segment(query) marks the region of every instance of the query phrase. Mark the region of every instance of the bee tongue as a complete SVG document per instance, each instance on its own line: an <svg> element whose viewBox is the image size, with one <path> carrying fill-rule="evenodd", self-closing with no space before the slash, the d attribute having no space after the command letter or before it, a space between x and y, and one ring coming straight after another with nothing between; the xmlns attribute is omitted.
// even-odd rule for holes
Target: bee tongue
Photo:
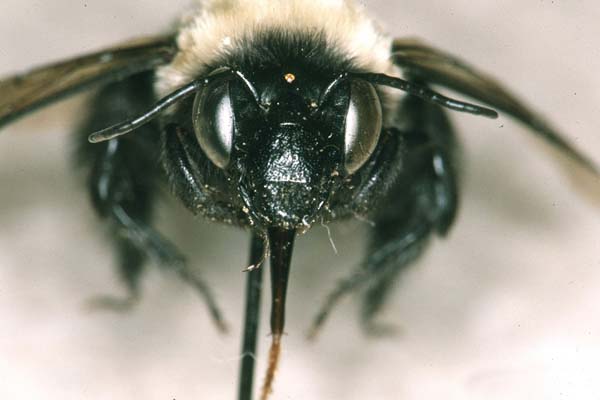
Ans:
<svg viewBox="0 0 600 400"><path fill-rule="evenodd" d="M261 400L266 400L271 392L280 354L281 338L284 329L285 315L285 305L287 286L290 266L295 236L296 234L295 230L289 230L278 228L270 228L268 231L268 236L270 251L270 261L272 294L271 325L272 342L269 355L268 367L261 395Z"/></svg>

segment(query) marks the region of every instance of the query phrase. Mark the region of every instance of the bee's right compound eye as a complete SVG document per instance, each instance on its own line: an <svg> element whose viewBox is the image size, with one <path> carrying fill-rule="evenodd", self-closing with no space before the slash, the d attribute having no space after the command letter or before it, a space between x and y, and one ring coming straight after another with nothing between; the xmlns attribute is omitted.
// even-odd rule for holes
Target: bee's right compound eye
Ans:
<svg viewBox="0 0 600 400"><path fill-rule="evenodd" d="M232 149L234 132L234 115L229 90L229 86L228 82L217 81L207 87L196 95L193 108L193 124L196 137L202 150L211 161L221 169L225 169L229 163Z"/></svg>

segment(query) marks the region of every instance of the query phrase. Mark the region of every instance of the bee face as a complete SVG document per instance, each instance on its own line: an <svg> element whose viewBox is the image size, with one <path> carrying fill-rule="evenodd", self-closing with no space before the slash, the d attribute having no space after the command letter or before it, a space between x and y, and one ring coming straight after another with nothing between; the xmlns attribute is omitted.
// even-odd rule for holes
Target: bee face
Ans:
<svg viewBox="0 0 600 400"><path fill-rule="evenodd" d="M232 207L243 208L254 226L306 230L316 221L326 221L330 203L345 179L359 171L375 152L382 129L383 114L380 97L372 84L346 76L350 72L359 71L351 59L334 52L322 32L303 31L285 33L274 31L254 35L251 40L243 41L239 51L227 53L215 62L210 77L225 69L233 72L223 80L217 79L197 94L191 112L194 132L202 153L231 183L228 198L242 200ZM178 113L178 119L185 119L189 112L189 106Z"/></svg>
<svg viewBox="0 0 600 400"><path fill-rule="evenodd" d="M237 182L240 196L246 208L258 224L264 227L273 226L307 230L316 219L324 220L321 210L329 208L328 203L345 178L360 169L375 151L382 128L382 115L379 97L372 85L363 81L342 81L337 77L331 81L320 79L322 83L309 77L314 74L306 70L292 74L284 69L260 72L266 79L236 80L216 83L197 95L194 107L194 128L200 146L209 159L226 173L232 182Z"/></svg>
<svg viewBox="0 0 600 400"><path fill-rule="evenodd" d="M339 118L328 118L332 111L318 105L320 94L306 75L297 74L300 82L293 85L296 76L282 71L260 71L266 79L238 74L244 80L236 79L216 83L197 95L194 107L194 128L200 146L206 156L235 184L231 190L233 197L240 196L243 206L255 223L263 227L306 228L311 225L327 201L335 185L333 178L342 161L343 131L344 120Z"/></svg>

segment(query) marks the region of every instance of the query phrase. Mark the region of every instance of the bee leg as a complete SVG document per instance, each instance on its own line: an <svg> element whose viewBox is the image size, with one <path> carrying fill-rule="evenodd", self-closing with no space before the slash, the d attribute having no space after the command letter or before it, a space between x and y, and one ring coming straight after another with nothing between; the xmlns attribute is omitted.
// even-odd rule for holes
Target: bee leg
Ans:
<svg viewBox="0 0 600 400"><path fill-rule="evenodd" d="M152 218L152 208L155 198L155 187L159 171L155 166L158 152L153 144L158 142L158 131L156 126L150 124L144 128L145 143L132 137L96 144L89 143L87 139L89 133L121 121L149 106L152 101L152 73L142 73L116 83L109 84L100 89L91 101L89 114L78 129L75 159L78 165L86 173L87 187L93 207L101 219L106 222L110 239L114 247L118 263L118 272L129 293L124 297L98 296L89 303L94 308L102 308L114 310L126 310L135 305L140 296L141 291L139 282L149 253L132 239L132 235L128 234L128 224L123 224L124 218L145 224L149 224Z"/></svg>
<svg viewBox="0 0 600 400"><path fill-rule="evenodd" d="M118 272L121 280L125 285L127 289L127 293L124 297L120 297L112 295L97 295L92 297L87 303L87 307L92 310L129 311L139 300L141 292L139 286L139 281L143 270L145 259L144 255L134 247L129 244L128 241L116 239L115 242L119 264Z"/></svg>
<svg viewBox="0 0 600 400"><path fill-rule="evenodd" d="M369 254L360 270L365 276L364 284L366 288L361 311L361 321L365 332L371 335L378 336L393 334L398 330L391 324L383 323L374 319L381 310L402 271L418 258L426 246L433 227L431 221L422 213L415 213L407 219L385 221L385 224L380 221L376 223L369 246ZM399 222L404 224L401 229L393 225L394 222Z"/></svg>
<svg viewBox="0 0 600 400"><path fill-rule="evenodd" d="M152 245L144 245L139 226L151 221L154 195L150 182L137 179L141 168L135 165L135 162L129 161L127 155L132 153L133 143L118 139L97 145L89 145L91 154L88 181L88 188L94 209L102 220L106 221L110 238L115 248L119 267L118 271L121 279L128 290L128 296L121 298L102 296L95 298L90 304L95 308L105 308L115 310L125 310L134 305L141 295L139 281L144 270L145 263L153 251Z"/></svg>
<svg viewBox="0 0 600 400"><path fill-rule="evenodd" d="M390 292L402 271L420 255L432 233L436 233L442 236L446 234L453 222L458 208L457 173L454 161L455 153L455 142L453 130L443 110L435 106L414 98L409 98L403 103L404 141L408 147L406 163L409 172L401 177L388 194L383 204L394 204L393 208L382 208L374 218L375 222L369 246L369 252L364 268L374 275L368 283L361 312L361 318L366 332L377 335L393 332L389 327L375 322L375 317L381 310Z"/></svg>
<svg viewBox="0 0 600 400"><path fill-rule="evenodd" d="M136 299L139 294L137 283L145 260L149 259L176 272L183 280L194 286L204 298L219 329L225 331L226 327L207 284L190 270L184 257L175 246L166 239L151 226L152 208L154 197L154 185L143 183L149 178L156 166L147 165L145 169L138 166L133 169L127 169L126 160L135 159L139 161L142 157L139 148L117 139L108 142L104 156L98 160L97 166L103 164L106 168L95 168L99 173L92 179L91 186L93 202L101 217L108 221L114 239L119 250L121 275L131 294L131 299ZM104 301L104 305L111 305L110 301ZM132 304L127 298L124 304ZM118 306L120 302L111 302Z"/></svg>
<svg viewBox="0 0 600 400"><path fill-rule="evenodd" d="M204 299L218 328L224 332L226 328L208 285L198 276L192 272L179 250L152 227L153 210L162 174L160 166L160 130L156 124L148 124L141 128L140 134L111 140L103 143L91 144L87 142L87 134L109 124L125 119L127 113L136 113L152 104L151 86L151 75L142 74L118 83L105 86L95 98L94 113L82 127L78 152L79 162L88 170L88 186L93 206L101 219L106 222L110 237L117 251L120 275L130 294L123 299L108 297L99 297L92 305L118 310L126 309L135 304L140 294L139 281L146 261L151 260L174 271L185 281L195 287Z"/></svg>
<svg viewBox="0 0 600 400"><path fill-rule="evenodd" d="M365 331L370 334L379 335L392 333L396 330L390 325L375 324L373 317L381 308L390 288L402 269L417 257L423 249L431 232L431 226L426 219L419 215L415 215L410 221L406 221L401 233L396 229L395 235L391 236L389 230L384 230L381 226L375 225L375 233L371 242L370 253L366 260L349 276L341 280L333 291L329 294L314 321L308 335L308 339L314 339L319 332L335 305L346 295L363 288L367 287L366 294L361 316ZM384 238L385 243L377 242L378 238Z"/></svg>
<svg viewBox="0 0 600 400"><path fill-rule="evenodd" d="M329 295L317 316L309 333L309 338L315 337L334 306L346 295L359 289L366 288L361 314L362 325L367 333L378 335L395 332L392 326L375 323L374 318L381 309L401 272L421 254L432 233L445 234L453 222L458 205L454 159L454 140L453 131L444 113L440 108L413 97L408 97L401 106L399 119L402 124L394 129L401 137L404 150L393 157L401 159L401 163L390 162L382 164L382 169L402 165L403 173L386 182L385 174L374 171L372 176L380 176L379 186L366 188L366 193L359 193L358 198L366 198L382 188L389 187L379 204L382 204L370 216L373 226L366 259L353 274L342 280Z"/></svg>
<svg viewBox="0 0 600 400"><path fill-rule="evenodd" d="M134 171L125 172L124 166L117 163L113 165L117 174L112 175L106 171L100 174L93 187L96 206L102 216L108 220L121 248L121 273L133 296L137 295L136 280L139 276L145 258L149 258L157 263L174 271L185 281L192 285L203 297L219 330L226 331L226 326L217 307L210 289L206 283L189 268L184 257L176 247L150 226L152 210L153 190L154 186L147 187L142 183L152 171L152 166L146 165L147 169L138 171L141 175L128 175ZM127 146L117 140L108 144L106 156L111 158L113 152L118 154L117 147L124 145L123 159L133 159L133 153L126 150ZM135 148L136 159L140 159L139 148ZM104 191L104 185L108 185L108 191Z"/></svg>

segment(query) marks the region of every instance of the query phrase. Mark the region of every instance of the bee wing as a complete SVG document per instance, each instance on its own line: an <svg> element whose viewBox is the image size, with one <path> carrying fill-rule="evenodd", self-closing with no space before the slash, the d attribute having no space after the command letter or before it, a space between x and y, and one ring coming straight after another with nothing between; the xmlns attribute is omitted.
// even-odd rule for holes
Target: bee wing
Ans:
<svg viewBox="0 0 600 400"><path fill-rule="evenodd" d="M176 51L176 46L172 36L165 36L145 38L127 42L120 45L91 54L70 59L0 80L0 127L28 113L92 85L107 83L119 80L140 72L153 69L160 65L167 63L173 58Z"/></svg>
<svg viewBox="0 0 600 400"><path fill-rule="evenodd" d="M487 104L510 115L526 125L556 148L596 175L600 177L600 169L589 159L578 151L552 127L520 100L494 79L468 65L454 56L429 46L415 39L395 39L392 48L392 58L395 64L400 67L411 77L417 78L429 83L440 85L464 94Z"/></svg>

